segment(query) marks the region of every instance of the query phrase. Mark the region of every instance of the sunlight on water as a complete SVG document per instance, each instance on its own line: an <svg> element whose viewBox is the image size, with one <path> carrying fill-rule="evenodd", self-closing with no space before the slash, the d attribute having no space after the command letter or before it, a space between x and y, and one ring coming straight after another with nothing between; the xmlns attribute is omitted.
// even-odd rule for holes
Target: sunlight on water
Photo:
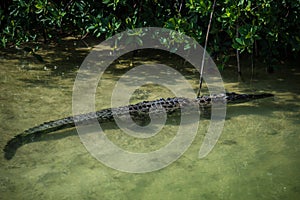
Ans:
<svg viewBox="0 0 300 200"><path fill-rule="evenodd" d="M280 66L274 74L268 75L263 71L257 71L256 79L251 82L246 71L245 76L249 79L244 83L238 84L230 68L224 71L225 86L228 91L243 92L250 92L254 89L258 92L272 92L276 97L237 105L228 106L226 123L220 139L211 153L203 159L198 159L198 153L210 120L202 118L196 138L190 147L181 158L162 170L144 174L132 174L120 172L109 168L99 162L88 153L78 137L75 128L56 132L45 136L40 140L20 147L13 159L8 161L1 155L0 180L1 199L187 199L298 199L300 195L300 177L299 168L300 164L299 127L300 122L299 69L293 63ZM44 122L71 115L72 89L76 73L74 62L80 65L77 61L70 62L56 61L55 69L44 51L49 66L45 69L45 64L36 63L30 58L23 58L20 54L15 55L11 52L2 52L1 56L0 75L1 136L0 147L3 149L7 141L24 130ZM108 137L117 144L138 151L152 151L161 147L173 137L178 129L175 118L156 137L141 143L124 134L112 123L104 124L104 130ZM97 91L97 109L110 107L111 90L118 78L124 72L122 68L118 69L118 65L127 65L120 63L114 68L109 69ZM152 100L173 95L168 91L154 85L140 88L133 96L133 103L148 99ZM186 74L192 84L197 87L197 74L193 75L187 70L181 72ZM59 52L52 57L59 58Z"/></svg>

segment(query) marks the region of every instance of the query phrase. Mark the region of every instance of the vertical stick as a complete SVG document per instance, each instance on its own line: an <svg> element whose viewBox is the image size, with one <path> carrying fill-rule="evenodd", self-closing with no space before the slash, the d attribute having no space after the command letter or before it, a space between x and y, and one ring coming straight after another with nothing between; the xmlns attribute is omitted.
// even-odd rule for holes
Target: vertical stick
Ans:
<svg viewBox="0 0 300 200"><path fill-rule="evenodd" d="M197 93L197 97L201 96L200 95L203 81L203 74L205 59L206 50L207 46L208 39L211 23L213 14L216 1L217 0L214 0L213 6L212 7L212 11L210 15L210 18L207 31L206 36L204 49L202 61L201 65L200 78L199 89Z"/></svg>
<svg viewBox="0 0 300 200"><path fill-rule="evenodd" d="M254 56L252 52L251 57L251 81L254 75Z"/></svg>
<svg viewBox="0 0 300 200"><path fill-rule="evenodd" d="M241 78L241 73L240 60L239 51L237 48L236 53L237 65L238 77L239 82ZM239 31L238 33L239 27L238 21L237 19L236 30L236 38L240 37L239 36Z"/></svg>

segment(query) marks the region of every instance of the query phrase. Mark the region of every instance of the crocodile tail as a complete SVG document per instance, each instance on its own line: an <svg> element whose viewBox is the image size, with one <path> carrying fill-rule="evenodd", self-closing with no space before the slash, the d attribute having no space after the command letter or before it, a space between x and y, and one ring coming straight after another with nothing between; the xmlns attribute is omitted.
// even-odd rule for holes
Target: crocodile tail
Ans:
<svg viewBox="0 0 300 200"><path fill-rule="evenodd" d="M69 117L65 118L53 121L46 122L44 123L29 129L11 139L6 145L3 150L4 152L4 157L8 160L12 159L12 158L15 154L18 148L25 144L30 143L35 141L43 135L44 135L50 132L67 128L74 127L75 125L72 117Z"/></svg>
<svg viewBox="0 0 300 200"><path fill-rule="evenodd" d="M264 98L273 97L274 95L269 93L255 94L244 94L230 93L226 93L226 97L227 103L241 103Z"/></svg>

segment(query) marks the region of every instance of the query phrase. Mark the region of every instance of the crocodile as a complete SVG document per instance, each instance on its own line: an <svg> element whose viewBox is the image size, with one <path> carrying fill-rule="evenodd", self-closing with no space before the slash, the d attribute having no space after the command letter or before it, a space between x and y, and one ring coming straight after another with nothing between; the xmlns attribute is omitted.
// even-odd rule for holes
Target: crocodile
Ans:
<svg viewBox="0 0 300 200"><path fill-rule="evenodd" d="M271 97L274 95L269 93L255 94L240 94L232 92L233 93L226 93L204 96L200 96L194 99L180 97L168 98L164 99L164 98L152 101L145 101L135 104L113 108L109 108L94 112L72 116L52 121L49 121L24 131L8 141L4 149L4 157L8 160L12 159L15 154L17 149L24 144L36 141L40 137L48 133L73 127L79 124L86 124L96 119L99 123L111 122L115 121L115 116L116 116L122 119L122 116L130 116L135 121L144 120L151 116L157 116L161 115L163 109L167 116L171 116L175 113L191 108L190 110L195 110L193 106L198 106L201 111L209 110L212 104L224 104L241 103L263 98Z"/></svg>

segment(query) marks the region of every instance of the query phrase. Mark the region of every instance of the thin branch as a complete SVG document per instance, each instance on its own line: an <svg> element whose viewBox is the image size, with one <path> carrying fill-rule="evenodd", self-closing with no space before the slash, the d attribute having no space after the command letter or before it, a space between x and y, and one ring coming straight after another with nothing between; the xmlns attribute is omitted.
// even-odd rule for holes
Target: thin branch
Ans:
<svg viewBox="0 0 300 200"><path fill-rule="evenodd" d="M216 1L217 0L214 0L213 6L212 7L212 11L210 15L210 18L207 31L206 36L205 44L204 49L202 61L201 65L200 78L199 89L197 93L197 97L201 96L200 95L203 81L203 75L204 67L205 57L207 45L209 33L212 19L215 5Z"/></svg>
<svg viewBox="0 0 300 200"><path fill-rule="evenodd" d="M241 77L241 73L240 60L240 53L238 49L236 49L236 53L237 65L238 77L239 81ZM237 20L236 29L236 38L240 37L239 36L239 31L238 31L239 29L239 25Z"/></svg>

